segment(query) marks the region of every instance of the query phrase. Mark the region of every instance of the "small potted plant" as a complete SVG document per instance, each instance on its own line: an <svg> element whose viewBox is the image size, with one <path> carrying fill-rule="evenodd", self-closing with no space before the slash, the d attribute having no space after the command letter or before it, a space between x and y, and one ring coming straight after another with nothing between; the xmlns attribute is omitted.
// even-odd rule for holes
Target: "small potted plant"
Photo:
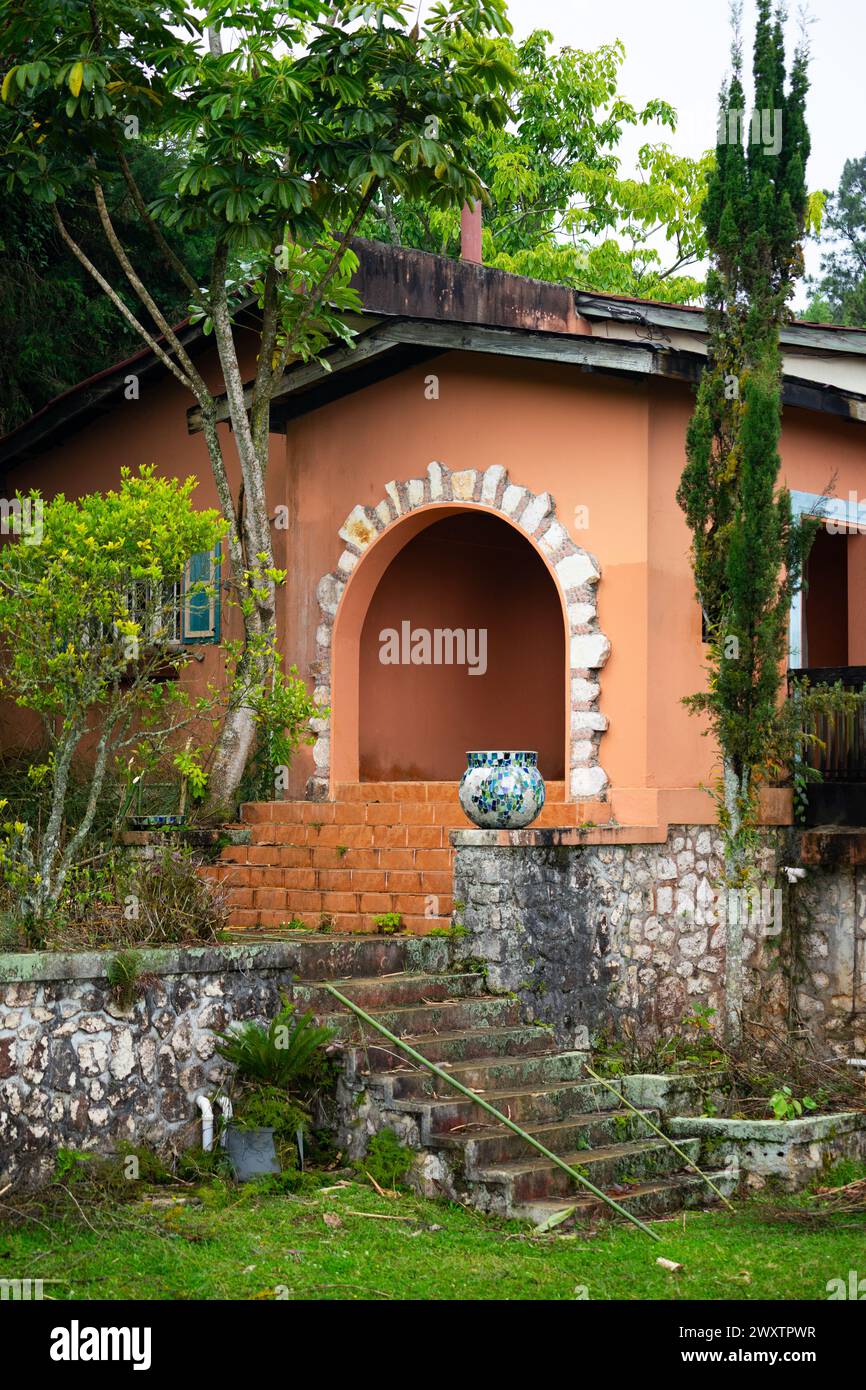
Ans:
<svg viewBox="0 0 866 1390"><path fill-rule="evenodd" d="M294 1167L295 1155L303 1152L303 1141L309 1127L311 1104L327 1077L328 1064L324 1046L331 1040L332 1030L316 1024L310 1012L296 1019L294 1005L287 1002L267 1026L253 1022L235 1025L229 1031L218 1034L217 1053L235 1067L232 1090L233 1114L226 1131L226 1150L240 1182L282 1171L283 1164Z"/></svg>

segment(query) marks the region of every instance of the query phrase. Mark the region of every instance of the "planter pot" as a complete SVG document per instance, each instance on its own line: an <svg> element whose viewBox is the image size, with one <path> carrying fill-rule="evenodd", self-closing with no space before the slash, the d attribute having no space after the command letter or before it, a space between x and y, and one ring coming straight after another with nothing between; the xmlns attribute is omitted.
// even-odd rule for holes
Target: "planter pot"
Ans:
<svg viewBox="0 0 866 1390"><path fill-rule="evenodd" d="M272 1128L243 1128L230 1124L226 1130L226 1151L234 1169L238 1181L242 1182L254 1180L281 1171L275 1148Z"/></svg>
<svg viewBox="0 0 866 1390"><path fill-rule="evenodd" d="M537 753L525 751L469 751L467 755L467 767L459 785L459 799L464 812L479 828L516 829L526 827L537 817L545 801L545 785L537 766Z"/></svg>
<svg viewBox="0 0 866 1390"><path fill-rule="evenodd" d="M149 815L143 816L133 815L128 818L130 824L134 830L161 830L181 827L186 824L186 815Z"/></svg>

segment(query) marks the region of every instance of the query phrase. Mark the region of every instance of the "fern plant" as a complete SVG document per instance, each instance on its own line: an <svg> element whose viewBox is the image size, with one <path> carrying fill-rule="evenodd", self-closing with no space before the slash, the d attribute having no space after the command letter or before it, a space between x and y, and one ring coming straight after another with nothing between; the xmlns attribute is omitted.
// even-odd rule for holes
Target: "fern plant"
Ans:
<svg viewBox="0 0 866 1390"><path fill-rule="evenodd" d="M323 1080L326 1066L324 1047L333 1035L332 1030L315 1023L311 1011L295 1019L295 1006L287 1002L267 1026L254 1022L234 1025L229 1031L217 1033L218 1043L216 1050L221 1057L236 1067L238 1081L271 1085L297 1095L306 1094Z"/></svg>
<svg viewBox="0 0 866 1390"><path fill-rule="evenodd" d="M116 1002L123 1008L130 1008L136 997L138 979L141 973L141 959L136 951L119 951L109 963L106 970L106 977Z"/></svg>

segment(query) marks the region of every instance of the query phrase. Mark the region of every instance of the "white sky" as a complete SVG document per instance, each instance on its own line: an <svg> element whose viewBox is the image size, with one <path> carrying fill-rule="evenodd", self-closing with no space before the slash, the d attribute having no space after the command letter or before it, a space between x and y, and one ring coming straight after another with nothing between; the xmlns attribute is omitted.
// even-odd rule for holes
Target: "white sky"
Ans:
<svg viewBox="0 0 866 1390"><path fill-rule="evenodd" d="M620 92L637 106L656 95L669 101L679 113L677 133L660 135L680 153L696 156L714 145L719 87L729 68L730 32L728 0L508 0L509 15L518 39L537 27L552 31L556 45L587 49L622 38L627 56L621 71ZM813 149L807 173L809 189L836 188L846 158L866 155L866 0L808 0L810 46L812 55L808 118ZM745 72L750 71L754 16L754 0L744 0ZM655 136L653 126L622 142L623 173L631 173L630 160L637 144ZM792 0L788 28L790 56L799 27L797 0ZM813 243L807 247L807 269L816 273L819 255Z"/></svg>

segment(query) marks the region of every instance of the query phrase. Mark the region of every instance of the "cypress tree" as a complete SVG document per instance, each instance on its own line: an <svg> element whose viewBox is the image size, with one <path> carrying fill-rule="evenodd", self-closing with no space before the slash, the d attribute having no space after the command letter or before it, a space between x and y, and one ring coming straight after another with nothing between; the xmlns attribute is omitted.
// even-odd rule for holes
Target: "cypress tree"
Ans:
<svg viewBox="0 0 866 1390"><path fill-rule="evenodd" d="M727 887L747 886L752 870L759 786L775 762L781 739L780 697L790 604L814 530L793 523L789 492L779 485L782 369L779 337L795 282L803 270L802 240L809 206L804 174L810 146L804 106L808 87L808 57L804 41L798 45L787 80L782 7L773 10L772 0L758 0L753 62L754 117L746 123L739 11L735 11L731 77L722 89L716 160L703 210L710 253L706 292L708 354L686 440L686 462L677 496L692 534L692 566L709 640L709 689L686 699L692 710L705 714L721 753L722 773L717 789L719 820L725 838ZM726 1013L729 1037L737 1036L742 998L742 927L727 921ZM739 128L731 113L743 113Z"/></svg>

